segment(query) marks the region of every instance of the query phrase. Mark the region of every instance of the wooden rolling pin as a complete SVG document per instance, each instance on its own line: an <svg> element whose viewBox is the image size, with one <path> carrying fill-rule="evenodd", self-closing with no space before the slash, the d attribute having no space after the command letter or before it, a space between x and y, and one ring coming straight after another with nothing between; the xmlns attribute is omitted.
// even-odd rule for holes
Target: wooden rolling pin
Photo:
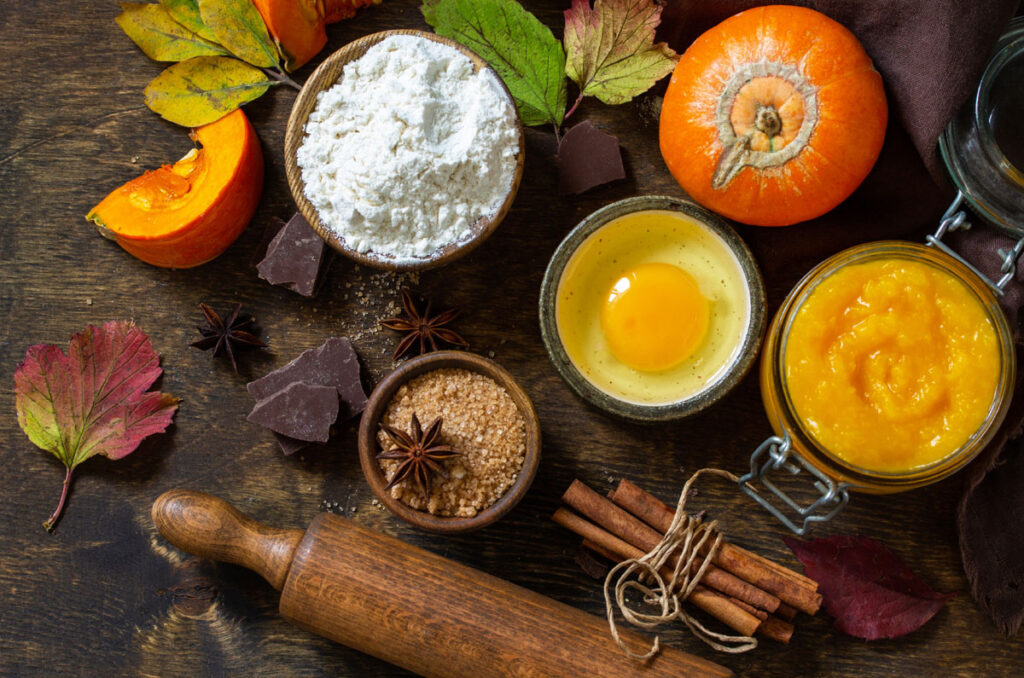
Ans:
<svg viewBox="0 0 1024 678"><path fill-rule="evenodd" d="M238 564L256 571L281 592L280 611L283 617L298 626L427 677L447 678L457 676L480 678L492 676L539 677L643 676L648 677L731 676L729 669L670 647L643 666L625 655L612 640L605 621L564 604L327 513L318 515L307 530L273 528L260 524L217 497L199 492L172 489L159 497L152 507L153 520L163 536L176 547L201 557ZM645 652L650 641L636 634L620 631L633 651Z"/></svg>

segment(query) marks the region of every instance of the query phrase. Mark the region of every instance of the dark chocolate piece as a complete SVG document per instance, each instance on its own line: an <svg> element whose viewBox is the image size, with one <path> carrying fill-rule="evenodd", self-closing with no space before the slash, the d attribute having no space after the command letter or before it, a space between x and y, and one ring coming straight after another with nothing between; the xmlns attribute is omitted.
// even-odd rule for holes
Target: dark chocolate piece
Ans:
<svg viewBox="0 0 1024 678"><path fill-rule="evenodd" d="M585 121L570 128L562 138L558 149L559 191L564 194L578 194L600 185L626 178L618 141L616 137L601 131L589 121Z"/></svg>
<svg viewBox="0 0 1024 678"><path fill-rule="evenodd" d="M279 433L273 432L273 434L279 445L282 451L286 455L291 455L307 447L310 443L283 435Z"/></svg>
<svg viewBox="0 0 1024 678"><path fill-rule="evenodd" d="M267 247L265 257L257 266L259 277L272 284L283 286L303 296L309 297L314 296L332 257L332 251L312 228L301 214L296 213L278 232Z"/></svg>
<svg viewBox="0 0 1024 678"><path fill-rule="evenodd" d="M327 442L330 435L330 428L337 419L339 406L337 390L332 386L327 386L295 382L267 398L260 400L247 417L248 421L259 424L275 432L298 440L310 442Z"/></svg>
<svg viewBox="0 0 1024 678"><path fill-rule="evenodd" d="M308 350L281 368L247 385L248 393L258 402L273 395L295 382L335 387L342 402L340 408L340 420L344 421L359 414L366 405L367 398L361 382L358 358L348 338L329 338L321 347Z"/></svg>
<svg viewBox="0 0 1024 678"><path fill-rule="evenodd" d="M255 267L264 259L271 242L284 227L286 222L277 217L270 217L265 225L258 245L250 257L249 265Z"/></svg>

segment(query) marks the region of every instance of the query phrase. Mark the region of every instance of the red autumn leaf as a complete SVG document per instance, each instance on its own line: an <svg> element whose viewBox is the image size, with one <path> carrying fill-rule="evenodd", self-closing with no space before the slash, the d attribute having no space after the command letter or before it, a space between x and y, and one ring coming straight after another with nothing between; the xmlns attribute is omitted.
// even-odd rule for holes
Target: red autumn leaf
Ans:
<svg viewBox="0 0 1024 678"><path fill-rule="evenodd" d="M67 468L63 489L57 508L43 526L51 530L65 505L73 469L97 453L117 460L131 453L146 436L166 430L173 417L179 399L167 394L147 390L160 375L159 358L146 335L131 322L112 321L99 328L91 325L71 339L67 356L56 345L44 344L29 347L25 359L14 373L16 404L19 425L34 444L56 456Z"/></svg>
<svg viewBox="0 0 1024 678"><path fill-rule="evenodd" d="M898 637L918 629L938 612L955 593L944 594L935 592L914 573L900 558L881 542L870 538L835 535L806 542L784 537L785 542L804 566L806 575L818 582L826 612L834 618L836 629L846 634L867 640Z"/></svg>

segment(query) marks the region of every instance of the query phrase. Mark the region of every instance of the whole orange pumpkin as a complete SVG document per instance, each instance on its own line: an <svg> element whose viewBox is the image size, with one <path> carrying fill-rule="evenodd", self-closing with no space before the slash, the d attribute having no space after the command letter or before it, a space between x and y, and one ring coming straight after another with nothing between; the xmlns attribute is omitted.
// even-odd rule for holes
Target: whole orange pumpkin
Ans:
<svg viewBox="0 0 1024 678"><path fill-rule="evenodd" d="M855 36L839 23L816 11L800 7L776 5L756 8L736 14L700 36L682 56L672 76L661 112L659 137L662 154L671 173L694 200L736 221L763 226L788 225L814 218L834 208L854 191L874 165L882 146L887 120L887 105L881 78Z"/></svg>

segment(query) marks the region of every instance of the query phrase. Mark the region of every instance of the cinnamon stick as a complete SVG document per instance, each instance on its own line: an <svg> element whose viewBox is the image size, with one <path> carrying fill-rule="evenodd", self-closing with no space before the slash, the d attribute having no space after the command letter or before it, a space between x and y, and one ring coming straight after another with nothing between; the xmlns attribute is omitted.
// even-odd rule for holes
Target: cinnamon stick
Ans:
<svg viewBox="0 0 1024 678"><path fill-rule="evenodd" d="M774 616L770 615L767 619L763 621L759 629L759 633L764 636L788 645L794 631L793 625Z"/></svg>
<svg viewBox="0 0 1024 678"><path fill-rule="evenodd" d="M769 613L738 599L730 598L731 602L751 614L762 620L768 619Z"/></svg>
<svg viewBox="0 0 1024 678"><path fill-rule="evenodd" d="M757 634L788 645L794 630L793 625L781 619L762 610L755 608L744 602L733 598L731 602L751 614L762 620L762 624L758 629Z"/></svg>
<svg viewBox="0 0 1024 678"><path fill-rule="evenodd" d="M781 603L774 613L778 617L786 621L792 621L795 617L798 611L785 603Z"/></svg>
<svg viewBox="0 0 1024 678"><path fill-rule="evenodd" d="M622 479L616 489L608 495L614 500L615 492L619 493L617 504L636 515L659 531L666 532L675 514L675 510L627 479ZM738 558L752 560L766 568L772 570L804 587L817 591L818 583L812 579L783 566L771 560L737 546L729 544L728 549L736 552Z"/></svg>
<svg viewBox="0 0 1024 678"><path fill-rule="evenodd" d="M663 537L657 531L587 486L579 480L575 480L562 496L564 502L597 524L629 544L646 552L656 547ZM770 612L776 610L780 603L779 598L713 565L708 567L702 579L703 584L718 591ZM675 567L676 561L670 559L670 566ZM699 568L699 561L694 565Z"/></svg>
<svg viewBox="0 0 1024 678"><path fill-rule="evenodd" d="M599 527L565 509L558 508L552 518L555 522L584 537L583 546L616 563L624 560L642 557L644 552L630 545ZM748 636L753 635L759 627L762 620L737 605L727 597L698 585L686 600L740 634ZM672 577L672 572L663 567L660 574L667 579Z"/></svg>
<svg viewBox="0 0 1024 678"><path fill-rule="evenodd" d="M763 623L761 619L751 614L735 604L735 600L702 586L697 585L687 600L714 617L726 623L729 627L746 636L752 636L758 632Z"/></svg>
<svg viewBox="0 0 1024 678"><path fill-rule="evenodd" d="M812 580L767 559L723 541L712 561L718 567L773 595L788 605L812 615L816 613L821 604L821 595L816 592L817 583ZM623 479L612 495L612 501L644 522L648 526L663 533L668 529L676 512L655 497L630 481ZM754 602L757 606L773 613L777 608L765 607Z"/></svg>
<svg viewBox="0 0 1024 678"><path fill-rule="evenodd" d="M736 631L749 636L754 633L787 644L793 633L792 625L776 618L766 612L735 598L724 596L698 584L686 600ZM552 519L559 524L584 537L583 546L611 561L617 563L627 559L641 557L643 552L586 520L564 509L558 509ZM747 617L732 609L730 605L761 622L755 628ZM663 567L661 573L666 579L671 577L672 572Z"/></svg>

